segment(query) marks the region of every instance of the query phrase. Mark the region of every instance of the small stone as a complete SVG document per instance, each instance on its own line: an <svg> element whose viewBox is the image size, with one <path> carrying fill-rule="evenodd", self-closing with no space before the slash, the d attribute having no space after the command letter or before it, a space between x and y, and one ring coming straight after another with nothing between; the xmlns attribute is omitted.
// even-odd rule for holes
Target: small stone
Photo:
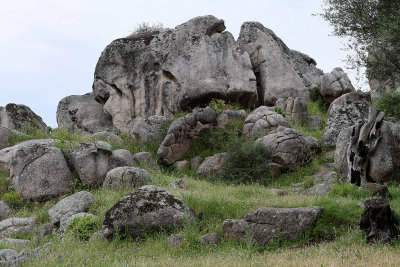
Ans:
<svg viewBox="0 0 400 267"><path fill-rule="evenodd" d="M171 247L177 248L181 246L186 240L186 239L183 235L177 234L173 234L168 237L168 245Z"/></svg>
<svg viewBox="0 0 400 267"><path fill-rule="evenodd" d="M188 189L189 187L189 186L185 181L181 179L178 179L168 185L167 187L169 188L176 189Z"/></svg>
<svg viewBox="0 0 400 267"><path fill-rule="evenodd" d="M371 196L375 196L390 199L392 199L392 197L387 186L378 184L376 183L367 183L365 187L365 188L369 193Z"/></svg>
<svg viewBox="0 0 400 267"><path fill-rule="evenodd" d="M220 244L221 240L221 236L217 233L207 233L199 238L200 243L204 246L210 245L217 246Z"/></svg>
<svg viewBox="0 0 400 267"><path fill-rule="evenodd" d="M181 171L187 168L188 168L189 164L187 160L184 160L180 161L176 161L173 165L173 167L179 171Z"/></svg>

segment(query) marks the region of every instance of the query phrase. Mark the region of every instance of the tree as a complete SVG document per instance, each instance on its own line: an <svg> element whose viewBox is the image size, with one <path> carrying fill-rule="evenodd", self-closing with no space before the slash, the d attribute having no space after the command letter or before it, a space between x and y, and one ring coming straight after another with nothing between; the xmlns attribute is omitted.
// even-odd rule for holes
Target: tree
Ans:
<svg viewBox="0 0 400 267"><path fill-rule="evenodd" d="M347 60L350 66L360 71L364 66L366 70L367 79L373 79L379 81L382 85L392 87L399 83L400 79L400 0L324 0L324 13L320 15L334 27L333 34L340 37L349 37L348 48L355 52L355 56L349 56Z"/></svg>

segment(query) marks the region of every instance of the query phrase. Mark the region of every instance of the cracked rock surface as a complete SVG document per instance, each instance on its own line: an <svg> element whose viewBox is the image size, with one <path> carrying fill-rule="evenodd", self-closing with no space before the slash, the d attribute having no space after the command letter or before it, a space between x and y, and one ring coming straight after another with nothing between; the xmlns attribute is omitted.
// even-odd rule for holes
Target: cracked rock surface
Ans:
<svg viewBox="0 0 400 267"><path fill-rule="evenodd" d="M252 137L262 136L266 134L270 131L275 130L280 126L286 127L290 128L288 121L281 115L273 111L269 108L265 106L260 106L248 115L245 120L243 129L242 133L247 136Z"/></svg>
<svg viewBox="0 0 400 267"><path fill-rule="evenodd" d="M335 99L346 93L354 92L355 90L350 80L345 72L340 68L334 68L331 73L327 73L320 77L318 83L320 92L325 102L328 104L332 103Z"/></svg>
<svg viewBox="0 0 400 267"><path fill-rule="evenodd" d="M147 185L136 190L128 195L123 197L112 207L105 214L102 229L104 237L110 240L114 238L118 234L125 234L135 239L150 231L172 231L183 226L185 222L194 222L194 215L191 209L181 200L175 197L163 189L152 185Z"/></svg>

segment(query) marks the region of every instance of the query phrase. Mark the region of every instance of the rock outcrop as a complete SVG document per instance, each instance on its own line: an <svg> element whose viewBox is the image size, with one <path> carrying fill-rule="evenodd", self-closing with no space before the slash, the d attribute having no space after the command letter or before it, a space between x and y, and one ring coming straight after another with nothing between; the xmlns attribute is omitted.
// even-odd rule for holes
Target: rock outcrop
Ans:
<svg viewBox="0 0 400 267"><path fill-rule="evenodd" d="M249 114L244 121L244 125L242 133L250 137L257 137L262 136L266 134L270 131L275 130L280 126L287 127L289 128L290 126L287 120L281 115L276 112L272 111L268 107L264 106L260 106Z"/></svg>
<svg viewBox="0 0 400 267"><path fill-rule="evenodd" d="M56 197L67 192L73 179L72 175L64 158L63 154L59 148L50 146L54 140L48 139L43 140L30 140L19 144L12 148L11 167L10 171L11 181L14 188L24 200L42 201L52 197Z"/></svg>
<svg viewBox="0 0 400 267"><path fill-rule="evenodd" d="M257 97L256 81L248 54L240 52L231 33L225 31L224 21L211 16L194 18L172 29L168 29L134 33L128 37L117 39L107 46L100 57L95 70L93 88L95 99L104 105L104 110L112 116L114 126L124 132L128 133L134 118L155 115L170 116L179 111L205 105L213 98L219 98L248 107L256 103Z"/></svg>
<svg viewBox="0 0 400 267"><path fill-rule="evenodd" d="M319 90L325 102L328 104L332 103L335 99L346 93L354 92L355 90L351 82L346 73L344 73L343 69L339 68L334 68L331 73L327 73L320 77L318 84Z"/></svg>
<svg viewBox="0 0 400 267"><path fill-rule="evenodd" d="M194 140L195 140L205 131L215 126L217 122L217 115L215 111L209 108L199 108L201 109L196 109L191 113L183 117L175 119L169 128L166 136L160 146L157 153L160 160L163 164L170 165L181 158L182 155L189 150Z"/></svg>
<svg viewBox="0 0 400 267"><path fill-rule="evenodd" d="M6 105L5 107L0 107L0 126L8 128L19 131L24 130L28 130L35 129L40 130L46 132L47 130L47 125L43 122L42 118L33 112L28 106L16 104L11 103Z"/></svg>
<svg viewBox="0 0 400 267"><path fill-rule="evenodd" d="M329 106L328 110L328 114L329 114L331 109L333 106L334 105L346 106L355 102L369 102L370 100L370 94L368 93L361 93L355 92L351 92L342 95L334 100Z"/></svg>
<svg viewBox="0 0 400 267"><path fill-rule="evenodd" d="M290 49L276 36L274 32L257 22L246 22L242 25L238 40L238 44L241 50L249 54L253 70L257 79L258 105L273 105L278 98L297 97L308 102L309 98L309 94L306 87L316 83L319 76L323 74L322 71L316 68L316 62L308 56L299 52Z"/></svg>
<svg viewBox="0 0 400 267"><path fill-rule="evenodd" d="M194 222L194 215L190 208L181 200L173 196L169 193L162 189L151 185L147 185L136 190L132 193L123 197L110 209L105 213L102 230L104 237L110 240L114 238L118 233L121 238L129 236L135 240L147 232L154 231L171 231L183 226L187 222Z"/></svg>
<svg viewBox="0 0 400 267"><path fill-rule="evenodd" d="M73 95L63 98L59 103L57 109L57 122L59 128L66 128L73 131L81 130L86 132L93 133L104 131L115 131L112 122L112 117L108 114L104 112L101 104L95 101L93 93L82 95Z"/></svg>
<svg viewBox="0 0 400 267"><path fill-rule="evenodd" d="M295 240L301 236L308 228L316 223L323 210L322 207L283 208L263 207L249 213L241 220L228 219L224 221L222 227L227 237L238 240L245 241L250 238L256 244L265 246L279 239L285 239L291 241Z"/></svg>

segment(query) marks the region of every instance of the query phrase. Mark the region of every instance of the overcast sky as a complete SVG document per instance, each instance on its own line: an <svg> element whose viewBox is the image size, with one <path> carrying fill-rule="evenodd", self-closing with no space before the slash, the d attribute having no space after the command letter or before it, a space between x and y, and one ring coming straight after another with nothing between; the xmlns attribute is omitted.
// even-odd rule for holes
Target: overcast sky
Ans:
<svg viewBox="0 0 400 267"><path fill-rule="evenodd" d="M162 22L165 27L172 28L196 16L211 14L225 20L226 30L231 32L237 39L241 24L246 21L258 21L275 32L289 47L307 54L315 59L319 67L326 73L338 66L344 68L346 64L342 61L346 56L346 52L342 51L343 41L330 35L332 29L322 18L311 14L321 12L322 0L199 0L195 1L183 0L112 0L0 0L0 91L0 107L9 103L26 104L50 126L56 127L56 110L58 102L65 96L90 92L93 80L94 68L103 49L116 38L127 36L142 22ZM346 69L354 85L357 85L354 74Z"/></svg>

